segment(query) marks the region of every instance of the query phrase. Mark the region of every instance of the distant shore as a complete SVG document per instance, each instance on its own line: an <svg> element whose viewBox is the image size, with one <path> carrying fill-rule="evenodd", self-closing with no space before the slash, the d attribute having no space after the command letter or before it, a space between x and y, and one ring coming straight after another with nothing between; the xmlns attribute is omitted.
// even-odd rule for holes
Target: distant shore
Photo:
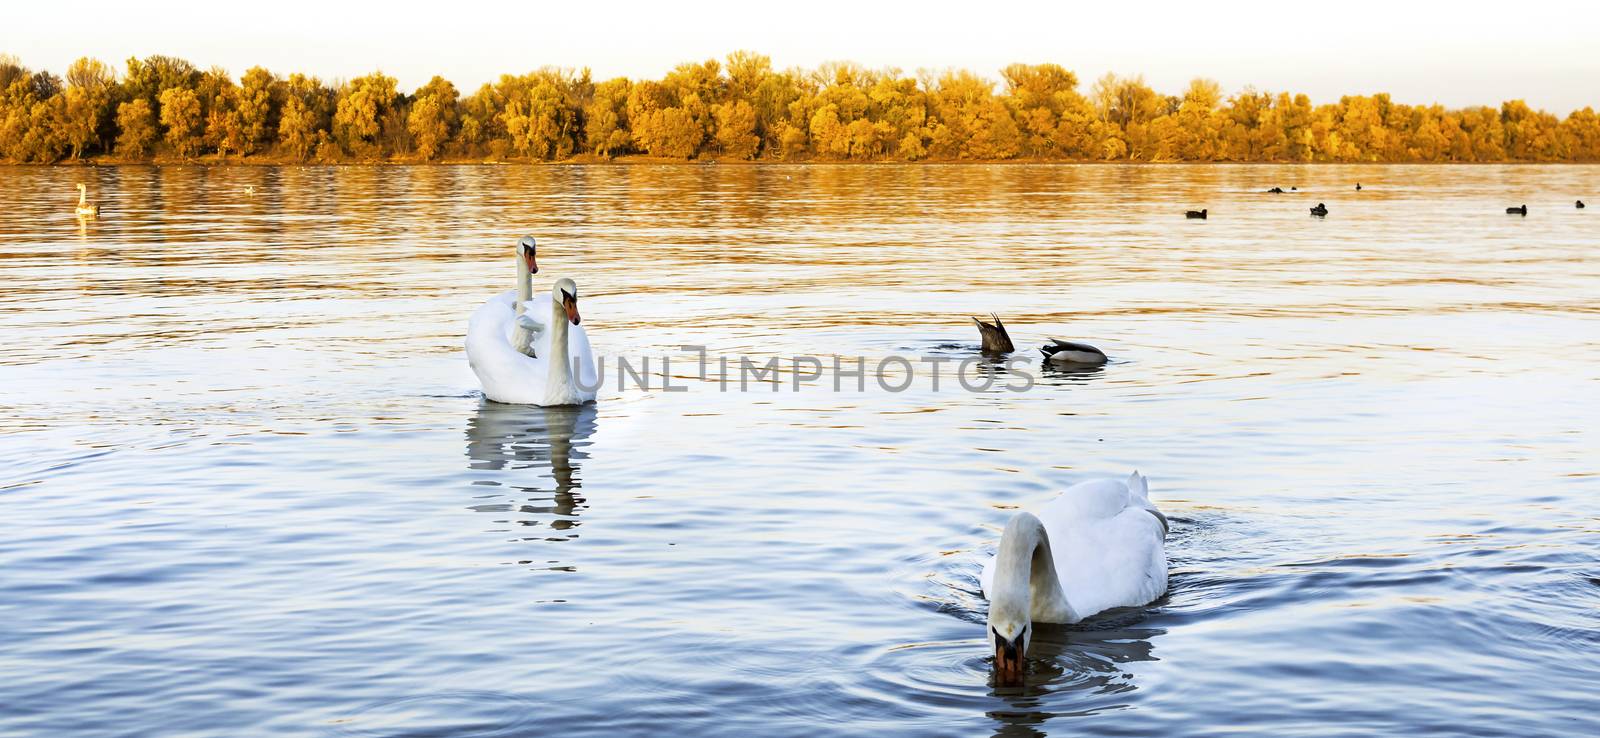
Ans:
<svg viewBox="0 0 1600 738"><path fill-rule="evenodd" d="M1452 166L1537 165L1600 165L1600 162L1519 160L1479 162L1427 161L1270 161L1266 160L1170 161L1139 161L1088 159L1020 158L984 160L962 159L927 159L908 161L887 158L879 160L785 159L740 160L692 159L630 155L609 158L583 155L560 160L511 158L498 160L473 158L423 160L419 158L402 158L379 160L304 161L285 157L259 156L125 159L116 157L95 157L44 164L0 160L0 167L40 167L83 168L137 166L264 167L505 166L734 166L804 165L845 166L1006 165L1185 166L1230 165L1320 166L1407 165Z"/></svg>
<svg viewBox="0 0 1600 738"><path fill-rule="evenodd" d="M522 163L595 164L771 163L1211 163L1421 163L1600 162L1600 116L1589 106L1561 117L1517 99L1460 108L1398 102L1386 93L1348 95L1318 105L1304 94L1243 89L1228 95L1216 81L1196 77L1182 91L1159 92L1139 78L1106 74L1082 91L1075 73L1055 63L1009 64L994 81L962 68L909 74L837 61L811 69L775 69L767 56L738 50L725 58L681 64L660 79L594 79L588 70L548 68L506 75L467 95L438 75L410 93L382 71L330 84L298 72L283 76L258 66L239 76L163 55L127 59L124 71L91 57L79 58L61 76L26 67L16 58L0 53L0 159L41 164L357 165Z"/></svg>

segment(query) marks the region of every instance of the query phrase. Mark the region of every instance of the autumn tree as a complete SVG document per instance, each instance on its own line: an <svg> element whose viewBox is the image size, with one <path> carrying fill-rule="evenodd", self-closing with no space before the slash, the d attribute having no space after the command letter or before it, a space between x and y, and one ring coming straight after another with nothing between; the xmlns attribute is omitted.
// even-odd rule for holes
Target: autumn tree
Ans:
<svg viewBox="0 0 1600 738"><path fill-rule="evenodd" d="M618 78L596 85L589 104L585 109L585 137L590 151L597 156L608 157L627 148L631 139L628 129L627 103L633 83L625 78Z"/></svg>
<svg viewBox="0 0 1600 738"><path fill-rule="evenodd" d="M241 80L230 115L234 118L229 124L237 133L237 145L242 154L253 153L269 145L280 124L278 119L284 98L282 83L270 71L258 66L248 70Z"/></svg>
<svg viewBox="0 0 1600 738"><path fill-rule="evenodd" d="M180 157L194 156L200 148L204 123L201 103L195 90L173 86L162 92L159 99L160 107L160 123L166 129L165 140Z"/></svg>
<svg viewBox="0 0 1600 738"><path fill-rule="evenodd" d="M350 80L339 90L338 99L332 119L333 137L348 154L371 157L380 155L379 137L383 118L394 106L398 96L396 79L375 71L369 75Z"/></svg>
<svg viewBox="0 0 1600 738"><path fill-rule="evenodd" d="M102 128L106 126L111 111L115 74L110 67L102 62L85 57L77 60L68 68L67 77L65 134L74 158L80 158L89 147L99 145Z"/></svg>
<svg viewBox="0 0 1600 738"><path fill-rule="evenodd" d="M431 160L441 153L454 134L459 124L458 102L459 94L453 84L436 75L428 84L417 90L408 117L408 125L417 153L426 160Z"/></svg>
<svg viewBox="0 0 1600 738"><path fill-rule="evenodd" d="M716 139L724 155L743 160L755 158L761 138L756 134L756 117L754 109L749 103L742 99L714 106L714 115L716 123Z"/></svg>
<svg viewBox="0 0 1600 738"><path fill-rule="evenodd" d="M117 126L121 132L116 145L118 154L130 158L141 158L149 152L152 145L158 138L155 116L148 102L143 97L120 104L117 114Z"/></svg>
<svg viewBox="0 0 1600 738"><path fill-rule="evenodd" d="M1009 159L1021 152L1022 134L1004 104L993 95L993 84L967 71L944 72L938 79L933 94L934 123L930 151L936 156L947 158L982 159Z"/></svg>

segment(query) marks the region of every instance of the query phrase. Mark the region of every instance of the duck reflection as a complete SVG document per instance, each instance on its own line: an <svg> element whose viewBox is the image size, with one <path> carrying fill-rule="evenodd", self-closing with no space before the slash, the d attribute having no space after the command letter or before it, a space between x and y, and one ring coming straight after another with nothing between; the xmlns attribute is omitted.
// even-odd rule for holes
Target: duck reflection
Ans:
<svg viewBox="0 0 1600 738"><path fill-rule="evenodd" d="M1106 374L1106 368L1108 364L1089 366L1059 366L1045 361L1040 363L1039 368L1040 373L1037 379L1040 384L1055 385L1079 385L1103 378Z"/></svg>
<svg viewBox="0 0 1600 738"><path fill-rule="evenodd" d="M520 512L517 523L526 526L546 525L557 534L544 539L558 541L577 537L570 531L580 525L577 516L587 505L581 491L580 468L596 426L596 406L542 407L494 403L482 400L475 416L469 420L466 432L469 467L476 471L506 472L500 478L481 479L475 484L506 487L515 502L503 505L480 505L473 508L485 512Z"/></svg>
<svg viewBox="0 0 1600 738"><path fill-rule="evenodd" d="M1026 686L1019 688L993 688L990 695L1006 700L1009 709L987 711L987 716L996 721L994 736L1045 736L1044 724L1053 718L1092 715L1106 710L1126 707L1130 701L1128 693L1138 688L1133 674L1125 669L1126 664L1158 660L1153 652L1153 639L1165 633L1165 629L1136 627L1142 614L1130 612L1127 617L1097 620L1091 625L1064 626L1041 624L1030 646L1028 660L1032 663Z"/></svg>

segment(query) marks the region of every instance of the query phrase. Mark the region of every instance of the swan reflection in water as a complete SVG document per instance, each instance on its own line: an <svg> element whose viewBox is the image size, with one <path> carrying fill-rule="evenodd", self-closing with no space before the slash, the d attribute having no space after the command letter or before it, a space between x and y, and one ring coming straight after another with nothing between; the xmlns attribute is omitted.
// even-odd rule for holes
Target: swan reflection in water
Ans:
<svg viewBox="0 0 1600 738"><path fill-rule="evenodd" d="M473 509L484 512L519 514L515 522L524 526L548 525L553 535L524 539L562 541L576 537L577 515L588 505L581 492L580 468L596 426L597 411L594 405L547 407L501 404L484 400L467 424L466 436L470 470L500 472L491 478L475 480L474 485L506 487L507 503L474 505Z"/></svg>
<svg viewBox="0 0 1600 738"><path fill-rule="evenodd" d="M1160 628L1139 627L1146 608L1133 608L1122 615L1110 614L1105 618L1093 618L1089 623L1067 626L1040 624L1028 656L1031 668L1024 688L992 688L991 695L1008 701L1007 709L990 710L985 714L996 722L994 736L1046 736L1045 723L1054 719L1087 716L1109 710L1124 709L1131 703L1127 694L1138 688L1134 675L1125 669L1124 664L1155 661L1153 639L1167 632Z"/></svg>

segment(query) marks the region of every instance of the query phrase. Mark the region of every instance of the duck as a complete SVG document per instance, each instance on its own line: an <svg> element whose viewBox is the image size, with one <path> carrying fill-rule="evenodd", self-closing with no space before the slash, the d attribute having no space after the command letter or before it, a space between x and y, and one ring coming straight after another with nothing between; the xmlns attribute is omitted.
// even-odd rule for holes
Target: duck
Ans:
<svg viewBox="0 0 1600 738"><path fill-rule="evenodd" d="M1148 480L1136 471L1126 479L1097 479L1074 484L1034 511L1018 511L1007 522L993 558L986 562L980 574L980 587L988 603L986 639L993 648L996 686L1022 686L1026 660L1036 623L1073 624L1112 608L1144 606L1166 594L1168 583L1168 564L1164 546L1170 523L1149 498Z"/></svg>
<svg viewBox="0 0 1600 738"><path fill-rule="evenodd" d="M1310 208L1311 215L1317 217L1325 217L1329 212L1324 203L1319 203L1314 207Z"/></svg>
<svg viewBox="0 0 1600 738"><path fill-rule="evenodd" d="M532 296L532 275L538 272L535 239L531 236L520 239L517 248L517 288L490 298L473 314L468 324L466 342L468 362L482 386L485 397L493 402L547 406L579 405L595 401L599 380L586 330L581 324L576 281L564 277L556 280L548 295Z"/></svg>
<svg viewBox="0 0 1600 738"><path fill-rule="evenodd" d="M1583 209L1586 207L1585 203L1581 200L1577 200L1575 206L1578 209Z"/></svg>
<svg viewBox="0 0 1600 738"><path fill-rule="evenodd" d="M1198 211L1190 210L1185 212L1185 217L1189 219L1207 219L1208 211L1206 208Z"/></svg>
<svg viewBox="0 0 1600 738"><path fill-rule="evenodd" d="M1359 182L1355 184L1355 189L1356 191L1360 191L1363 189L1361 184Z"/></svg>
<svg viewBox="0 0 1600 738"><path fill-rule="evenodd" d="M86 194L86 185L82 183L78 183L77 188L80 194L79 200L75 210L76 215L87 217L99 215L100 209L98 205L93 205L88 202Z"/></svg>
<svg viewBox="0 0 1600 738"><path fill-rule="evenodd" d="M1275 186L1265 192L1272 194L1284 194L1285 190L1280 187Z"/></svg>
<svg viewBox="0 0 1600 738"><path fill-rule="evenodd" d="M986 354L1004 354L1014 351L1014 345L1002 322L995 314L991 313L993 324L989 324L976 317L971 317L979 329L981 340L981 351Z"/></svg>
<svg viewBox="0 0 1600 738"><path fill-rule="evenodd" d="M1525 217L1527 214L1527 206L1524 204L1519 207L1510 207L1506 208L1506 213L1519 215Z"/></svg>
<svg viewBox="0 0 1600 738"><path fill-rule="evenodd" d="M1099 349L1088 344L1051 338L1051 343L1045 345L1040 348L1046 364L1057 366L1068 366L1079 367L1104 365L1108 360L1107 355Z"/></svg>

